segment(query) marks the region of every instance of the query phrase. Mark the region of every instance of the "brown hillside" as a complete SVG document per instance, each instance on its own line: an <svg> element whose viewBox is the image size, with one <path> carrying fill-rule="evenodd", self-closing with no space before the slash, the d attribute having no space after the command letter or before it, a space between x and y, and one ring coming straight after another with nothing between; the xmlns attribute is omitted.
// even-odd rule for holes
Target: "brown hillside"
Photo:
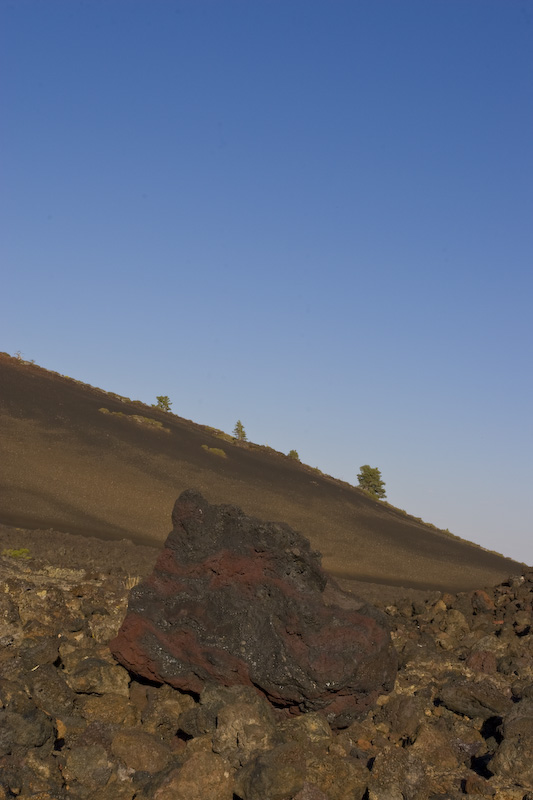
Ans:
<svg viewBox="0 0 533 800"><path fill-rule="evenodd" d="M27 528L46 528L106 538L127 538L144 544L162 543L170 528L170 513L176 496L185 488L196 487L212 502L234 504L261 518L286 522L309 538L315 548L322 552L325 569L338 576L407 587L459 590L493 584L522 569L520 564L443 533L394 509L369 499L359 490L319 474L273 451L253 445L247 448L224 441L198 424L114 395L0 353L0 523ZM226 458L209 451L206 447L225 450ZM160 428L143 418L162 423Z"/></svg>

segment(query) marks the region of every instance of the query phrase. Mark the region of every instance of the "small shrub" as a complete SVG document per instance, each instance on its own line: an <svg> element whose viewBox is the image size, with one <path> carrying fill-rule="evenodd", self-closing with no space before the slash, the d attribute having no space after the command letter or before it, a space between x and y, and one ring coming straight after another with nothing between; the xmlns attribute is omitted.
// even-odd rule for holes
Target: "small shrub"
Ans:
<svg viewBox="0 0 533 800"><path fill-rule="evenodd" d="M100 408L99 412L113 416L130 420L138 424L146 425L152 428L164 431L168 433L169 429L164 427L162 423L158 420L135 414L129 415L122 412L111 411L106 408Z"/></svg>
<svg viewBox="0 0 533 800"><path fill-rule="evenodd" d="M127 417L127 415L122 412L111 411L108 409L104 407L105 408L100 408L99 411L101 413L119 417Z"/></svg>
<svg viewBox="0 0 533 800"><path fill-rule="evenodd" d="M21 548L17 549L3 549L2 555L17 559L27 559L31 558L30 552L28 548Z"/></svg>
<svg viewBox="0 0 533 800"><path fill-rule="evenodd" d="M299 461L299 456L298 452L294 449L293 449L289 451L288 456L291 459Z"/></svg>
<svg viewBox="0 0 533 800"><path fill-rule="evenodd" d="M210 453L219 457L226 458L227 458L225 451L219 448L213 448L208 446L204 444L203 446L202 444L202 449L209 453Z"/></svg>
<svg viewBox="0 0 533 800"><path fill-rule="evenodd" d="M136 422L140 424L144 424L152 426L163 429L163 424L158 420L138 415L131 415L130 418Z"/></svg>
<svg viewBox="0 0 533 800"><path fill-rule="evenodd" d="M200 427L209 433L216 435L222 433L222 431L221 430L208 425L201 425Z"/></svg>

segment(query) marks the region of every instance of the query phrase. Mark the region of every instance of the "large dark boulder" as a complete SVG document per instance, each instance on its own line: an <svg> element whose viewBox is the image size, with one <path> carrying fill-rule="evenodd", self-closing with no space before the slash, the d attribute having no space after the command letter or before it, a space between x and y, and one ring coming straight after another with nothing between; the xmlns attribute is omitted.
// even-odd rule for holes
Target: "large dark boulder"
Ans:
<svg viewBox="0 0 533 800"><path fill-rule="evenodd" d="M391 690L398 667L388 632L373 613L365 613L351 596L331 585L321 567L319 554L311 550L308 541L286 525L262 522L247 516L236 507L211 505L199 494L189 489L178 498L172 514L173 526L151 576L134 588L130 594L128 612L117 637L111 643L111 649L118 661L134 674L198 694L209 684L256 686L275 705L294 712L321 711L334 726L343 727L364 713L380 694Z"/></svg>

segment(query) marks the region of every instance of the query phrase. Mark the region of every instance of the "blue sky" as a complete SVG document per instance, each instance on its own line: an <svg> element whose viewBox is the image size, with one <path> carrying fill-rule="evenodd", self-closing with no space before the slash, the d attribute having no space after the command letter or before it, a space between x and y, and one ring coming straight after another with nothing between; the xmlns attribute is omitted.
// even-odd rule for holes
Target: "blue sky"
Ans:
<svg viewBox="0 0 533 800"><path fill-rule="evenodd" d="M240 417L250 439L286 452L295 447L303 461L355 484L361 464L380 467L390 503L489 548L533 564L532 350L533 246L533 7L529 0L127 0L0 0L1 282L0 349L109 390L148 402L168 394L176 414L229 431Z"/></svg>

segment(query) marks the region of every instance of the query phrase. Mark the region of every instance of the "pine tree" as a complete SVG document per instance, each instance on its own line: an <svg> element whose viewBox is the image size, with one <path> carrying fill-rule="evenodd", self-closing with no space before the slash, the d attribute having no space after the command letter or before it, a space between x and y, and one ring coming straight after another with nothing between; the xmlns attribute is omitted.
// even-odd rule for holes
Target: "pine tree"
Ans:
<svg viewBox="0 0 533 800"><path fill-rule="evenodd" d="M171 402L168 396L156 396L157 404L153 406L158 409L166 411L170 411Z"/></svg>
<svg viewBox="0 0 533 800"><path fill-rule="evenodd" d="M233 431L233 435L237 440L242 442L247 441L247 437L242 421L238 420Z"/></svg>
<svg viewBox="0 0 533 800"><path fill-rule="evenodd" d="M386 497L385 488L384 489L385 484L381 477L381 471L376 467L371 467L368 465L364 465L360 467L360 472L358 475L359 487L376 499L382 499Z"/></svg>

